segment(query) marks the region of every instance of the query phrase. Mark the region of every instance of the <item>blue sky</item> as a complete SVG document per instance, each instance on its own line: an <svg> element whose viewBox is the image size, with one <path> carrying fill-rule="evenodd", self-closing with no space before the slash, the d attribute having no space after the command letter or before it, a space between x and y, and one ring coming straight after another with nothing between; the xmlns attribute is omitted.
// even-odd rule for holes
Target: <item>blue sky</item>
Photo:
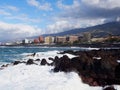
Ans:
<svg viewBox="0 0 120 90"><path fill-rule="evenodd" d="M4 40L11 40L28 37L35 36L47 33L55 33L64 31L69 30L75 28L80 28L97 25L97 24L101 24L107 22L118 20L120 19L120 0L0 0L0 42Z"/></svg>

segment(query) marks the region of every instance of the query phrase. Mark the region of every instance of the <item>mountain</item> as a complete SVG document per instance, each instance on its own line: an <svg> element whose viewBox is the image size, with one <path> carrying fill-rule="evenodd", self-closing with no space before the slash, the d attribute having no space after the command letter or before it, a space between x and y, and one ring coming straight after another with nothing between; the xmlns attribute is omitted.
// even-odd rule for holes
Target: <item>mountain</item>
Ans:
<svg viewBox="0 0 120 90"><path fill-rule="evenodd" d="M115 35L120 35L120 22L111 22L103 24L90 27L84 28L82 28L74 29L62 32L53 34L45 34L42 36L57 36L70 35L77 34L81 34L85 32L89 32L93 34L92 35L95 37L103 37L110 34Z"/></svg>
<svg viewBox="0 0 120 90"><path fill-rule="evenodd" d="M50 34L44 34L41 36L45 36L43 37L48 36L57 36L72 35L81 34L85 32L89 32L93 35L91 36L98 37L104 37L110 35L108 34L116 35L120 35L120 22L116 22L118 21L114 22L111 22L103 24L90 27L84 28L79 28L66 31L58 33ZM33 38L38 38L38 36L33 36L35 37L30 37Z"/></svg>
<svg viewBox="0 0 120 90"><path fill-rule="evenodd" d="M104 37L110 35L108 34L120 36L120 22L116 22L118 21L114 22L111 22L103 24L90 27L85 28L81 28L73 29L66 31L58 33L50 34L45 34L41 35L45 37L46 36L57 36L72 35L81 35L85 32L90 32L91 33L93 37ZM25 38L31 39L37 38L40 36L35 36L31 37L27 37ZM13 41L18 41L19 40L20 41L24 39L24 38L20 38ZM10 40L2 40L4 41L0 41L3 42L12 41Z"/></svg>

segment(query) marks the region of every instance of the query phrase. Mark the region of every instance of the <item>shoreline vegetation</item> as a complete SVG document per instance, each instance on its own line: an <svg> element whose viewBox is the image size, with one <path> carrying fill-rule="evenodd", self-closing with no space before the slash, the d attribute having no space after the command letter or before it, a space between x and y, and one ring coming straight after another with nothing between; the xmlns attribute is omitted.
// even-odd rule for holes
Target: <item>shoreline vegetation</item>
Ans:
<svg viewBox="0 0 120 90"><path fill-rule="evenodd" d="M29 59L26 61L16 61L12 62L12 66L17 65L21 63L23 63L27 65L35 64L36 65L41 65L43 66L46 65L55 67L51 70L56 73L59 72L63 72L67 73L72 72L76 72L81 78L83 83L85 83L91 86L99 86L104 87L108 86L109 87L102 89L105 90L117 90L111 85L120 85L120 49L99 49L99 50L81 51L77 51L69 50L61 52L58 54L63 54L67 53L73 55L77 56L76 57L70 58L66 55L64 55L61 57L56 56L54 57L49 57L49 60L53 61L50 63L48 63L46 59L42 59L42 61L40 58L35 60L31 59ZM11 64L5 64L7 65L2 65L0 69L2 70L3 69L9 66ZM35 53L34 53L30 55L34 57L35 55Z"/></svg>

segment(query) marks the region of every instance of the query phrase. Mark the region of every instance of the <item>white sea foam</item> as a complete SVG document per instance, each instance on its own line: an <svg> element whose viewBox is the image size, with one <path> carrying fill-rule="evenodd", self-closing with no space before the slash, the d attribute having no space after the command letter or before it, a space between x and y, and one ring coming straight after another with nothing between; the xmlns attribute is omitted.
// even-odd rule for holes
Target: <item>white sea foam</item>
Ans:
<svg viewBox="0 0 120 90"><path fill-rule="evenodd" d="M51 63L52 61L48 59L49 57L54 58L55 56L62 57L64 55L66 55L70 58L77 57L75 55L67 54L69 53L61 54L57 54L60 52L56 50L52 51L42 52L38 52L34 55L36 56L32 56L33 53L26 53L20 54L24 56L23 60L34 59L32 60L41 59L46 59L48 63Z"/></svg>
<svg viewBox="0 0 120 90"><path fill-rule="evenodd" d="M120 63L120 60L117 60L118 63Z"/></svg>
<svg viewBox="0 0 120 90"><path fill-rule="evenodd" d="M85 47L80 47L81 49L86 50L99 50L101 48L97 48L87 47L89 48Z"/></svg>
<svg viewBox="0 0 120 90"><path fill-rule="evenodd" d="M29 65L27 66L23 64L21 64L11 67L9 67L1 71L0 72L0 89L3 90L101 90L101 87L91 87L86 84L84 84L82 83L80 78L77 74L73 72L69 73L60 72L56 73L55 73L50 70L54 67L46 66Z"/></svg>
<svg viewBox="0 0 120 90"><path fill-rule="evenodd" d="M67 73L61 72L55 73L50 70L54 67L48 66L30 65L20 64L15 66L10 66L0 71L0 90L102 90L102 87L92 87L86 84L83 84L80 77L79 77L77 73L73 72ZM58 54L57 55L58 51L49 51L47 52L40 52L36 53L35 57L31 56L25 56L26 59L32 58L34 59L41 58L39 59L44 58L48 60L48 57L55 57L56 55L60 57L64 55L62 54ZM71 58L76 56L70 54L64 54L67 55ZM120 90L120 86L116 86L116 89L119 90ZM29 53L25 53L27 54L22 54L24 55L31 54Z"/></svg>

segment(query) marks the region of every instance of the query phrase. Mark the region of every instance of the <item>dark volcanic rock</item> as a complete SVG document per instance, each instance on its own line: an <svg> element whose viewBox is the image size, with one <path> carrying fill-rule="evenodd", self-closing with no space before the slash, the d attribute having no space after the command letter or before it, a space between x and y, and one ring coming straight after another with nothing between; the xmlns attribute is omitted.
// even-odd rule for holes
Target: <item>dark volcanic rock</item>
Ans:
<svg viewBox="0 0 120 90"><path fill-rule="evenodd" d="M103 89L104 90L116 90L113 86L109 86Z"/></svg>
<svg viewBox="0 0 120 90"><path fill-rule="evenodd" d="M7 67L11 64L5 64L7 65L3 65L0 67Z"/></svg>
<svg viewBox="0 0 120 90"><path fill-rule="evenodd" d="M47 58L52 61L54 61L53 62L49 64L45 59L39 60L41 59L36 59L35 61L41 61L40 64L41 65L49 65L54 66L54 67L53 71L56 72L62 71L65 72L69 72L73 71L77 73L81 78L83 82L91 86L101 86L103 87L107 85L110 85L110 87L107 87L102 90L115 90L113 86L112 88L111 85L120 85L120 63L117 62L117 60L120 60L120 49L100 49L100 50L82 51L74 51L70 50L62 52L61 52L62 54L67 53L73 54L78 56L70 59L67 55L62 55L64 56L60 58L57 56L54 58ZM33 59L29 59L27 62L23 62L17 61L13 62L13 65L16 65L20 63L26 63L28 65L35 64ZM9 65L4 65L0 67L6 67Z"/></svg>
<svg viewBox="0 0 120 90"><path fill-rule="evenodd" d="M29 65L34 64L33 59L29 59L26 64Z"/></svg>
<svg viewBox="0 0 120 90"><path fill-rule="evenodd" d="M15 61L14 60L13 65L16 65L22 62L19 61Z"/></svg>
<svg viewBox="0 0 120 90"><path fill-rule="evenodd" d="M99 50L83 51L66 51L62 52L62 54L67 53L74 54L72 55L76 55L79 57L75 57L71 59L69 59L66 55L60 58L56 57L55 58L53 61L54 65L53 63L54 67L55 65L54 72L62 71L67 72L74 71L78 73L81 77L83 82L88 84L92 86L102 86L116 84L120 84L120 64L118 64L117 60L120 60L120 49L101 49Z"/></svg>
<svg viewBox="0 0 120 90"><path fill-rule="evenodd" d="M45 60L47 59L42 59L40 65L48 65L47 61Z"/></svg>
<svg viewBox="0 0 120 90"><path fill-rule="evenodd" d="M36 59L35 61L40 61L40 59Z"/></svg>
<svg viewBox="0 0 120 90"><path fill-rule="evenodd" d="M55 66L54 70L55 72L62 71L66 72L70 71L70 60L68 56L66 55L62 55L64 56L60 58L56 57L55 58Z"/></svg>
<svg viewBox="0 0 120 90"><path fill-rule="evenodd" d="M48 59L52 61L54 61L54 59L50 57Z"/></svg>
<svg viewBox="0 0 120 90"><path fill-rule="evenodd" d="M116 66L115 71L115 77L118 79L120 79L120 62L118 66Z"/></svg>

